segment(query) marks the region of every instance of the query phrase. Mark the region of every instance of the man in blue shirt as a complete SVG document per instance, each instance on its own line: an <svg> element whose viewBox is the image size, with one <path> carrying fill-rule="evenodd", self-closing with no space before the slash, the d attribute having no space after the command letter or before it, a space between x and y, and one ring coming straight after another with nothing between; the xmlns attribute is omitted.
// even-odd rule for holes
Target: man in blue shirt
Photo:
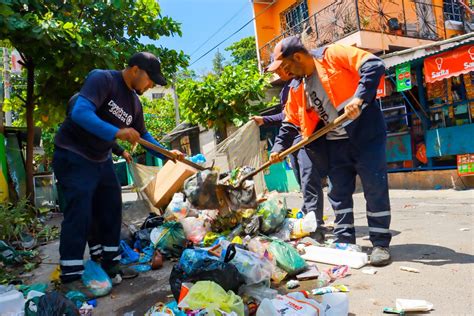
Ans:
<svg viewBox="0 0 474 316"><path fill-rule="evenodd" d="M328 165L325 139L322 138L310 144L289 155L292 167L297 181L300 186L303 197L303 205L301 210L305 215L309 212L315 212L315 216L317 224L317 230L310 236L322 244L325 239L325 232L323 216L324 198L322 187L322 179L327 176ZM298 85L299 81L294 79L281 67L274 71L279 77L285 83L279 95L282 111L278 114L266 116L256 116L251 118L260 126L281 126L278 134L286 136L276 138L272 151L281 151L283 144L279 143L284 139L293 139L292 144L288 144L288 146L296 144L302 140L301 134L299 128L293 124L285 121L285 117L284 110L288 97L289 90L293 87Z"/></svg>
<svg viewBox="0 0 474 316"><path fill-rule="evenodd" d="M166 86L166 81L161 72L160 60L151 53L140 52L131 57L126 68L122 71L106 70L94 70L90 72L81 89L72 109L61 126L55 138L55 151L53 161L53 168L65 200L64 217L62 224L60 240L60 254L61 280L64 285L80 279L83 272L83 256L89 235L92 231L102 233L94 238L96 243L90 251L101 255L101 265L116 284L120 283L124 274L119 267L120 255L119 248L122 211L121 188L114 171L111 156L112 149L118 139L135 144L140 137L159 146L161 146L147 131L144 124L143 110L138 96L157 84ZM183 159L184 155L178 151L173 151L178 155L178 159ZM157 157L164 158L156 152L150 151Z"/></svg>

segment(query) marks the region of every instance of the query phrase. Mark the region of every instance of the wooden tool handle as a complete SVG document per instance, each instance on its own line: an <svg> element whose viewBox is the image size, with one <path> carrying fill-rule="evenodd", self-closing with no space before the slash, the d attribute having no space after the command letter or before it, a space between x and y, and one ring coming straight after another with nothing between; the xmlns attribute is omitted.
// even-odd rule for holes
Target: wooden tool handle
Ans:
<svg viewBox="0 0 474 316"><path fill-rule="evenodd" d="M177 158L177 156L172 152L154 144L145 140L141 138L138 141L139 144L143 145L143 146L159 153L173 161L176 162ZM202 166L190 161L186 159L179 161L190 166L200 171L202 171L206 169L206 168Z"/></svg>
<svg viewBox="0 0 474 316"><path fill-rule="evenodd" d="M337 127L349 120L349 119L345 113L334 120L334 121L326 125L314 133L309 137L303 140L292 146L283 152L279 153L279 160L283 159L290 154L300 149L306 145L323 136ZM251 178L263 170L267 168L273 164L271 161L267 161L267 162L252 172L241 178L239 182L238 187L246 180Z"/></svg>

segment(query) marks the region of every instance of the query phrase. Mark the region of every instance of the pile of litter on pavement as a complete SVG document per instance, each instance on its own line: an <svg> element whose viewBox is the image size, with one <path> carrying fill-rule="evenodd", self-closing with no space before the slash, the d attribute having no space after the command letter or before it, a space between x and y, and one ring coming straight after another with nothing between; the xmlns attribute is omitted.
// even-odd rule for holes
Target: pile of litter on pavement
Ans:
<svg viewBox="0 0 474 316"><path fill-rule="evenodd" d="M131 165L137 188L154 209L139 228L130 224L120 243L121 263L139 272L160 269L166 259L174 263L169 279L173 299L169 302L158 302L149 308L145 315L153 316L172 315L180 316L191 315L252 315L265 316L294 315L298 316L347 315L349 311L348 288L343 281L353 270L364 267L368 262L368 255L355 245L328 242L322 245L310 236L317 230L314 211L304 214L296 209L287 209L285 198L273 193L257 197L253 180L247 180L241 186L237 185L241 176L252 171L251 167L236 167L227 172L220 172L215 168L198 171L178 162L168 161L154 177L149 174L154 172L135 164ZM80 292L68 293L64 296L56 292L45 294L46 288L28 288L0 287L0 312L24 311L26 315L40 315L37 311L50 311L43 315L68 314L71 310L85 315L92 315L97 302L89 300ZM107 295L112 290L112 282L99 265L92 261L86 261L83 282L97 297ZM428 301L396 300L396 308L386 308L384 312L402 314L407 311L428 311L433 307ZM300 283L310 280L311 291L299 290ZM331 264L331 269L319 270L316 263ZM364 269L362 273L375 274L376 269ZM199 162L204 162L201 156Z"/></svg>

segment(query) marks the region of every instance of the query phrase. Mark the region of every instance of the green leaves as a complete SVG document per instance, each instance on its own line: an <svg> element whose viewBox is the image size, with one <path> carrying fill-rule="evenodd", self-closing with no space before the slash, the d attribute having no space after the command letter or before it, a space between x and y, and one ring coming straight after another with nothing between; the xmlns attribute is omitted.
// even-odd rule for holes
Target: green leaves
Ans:
<svg viewBox="0 0 474 316"><path fill-rule="evenodd" d="M200 80L196 80L192 78L184 78L178 81L178 90L180 102L181 112L186 120L192 123L198 123L210 127L221 128L230 123L239 126L246 122L251 115L258 113L259 110L267 106L262 100L264 96L264 91L268 84L266 77L260 74L255 63L249 61L244 62L240 65L230 65L225 67L219 77L218 75L210 74Z"/></svg>

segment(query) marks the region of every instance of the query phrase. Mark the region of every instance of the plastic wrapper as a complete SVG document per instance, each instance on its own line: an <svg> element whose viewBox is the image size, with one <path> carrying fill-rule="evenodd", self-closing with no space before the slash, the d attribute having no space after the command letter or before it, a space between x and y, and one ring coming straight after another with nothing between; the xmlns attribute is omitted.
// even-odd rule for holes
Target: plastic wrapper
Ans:
<svg viewBox="0 0 474 316"><path fill-rule="evenodd" d="M204 209L218 209L220 206L216 191L217 182L218 178L218 173L214 171L209 170L205 170L197 173L186 180L184 184L184 189L183 191L189 201L194 207Z"/></svg>
<svg viewBox="0 0 474 316"><path fill-rule="evenodd" d="M84 264L84 271L82 275L82 279L84 284L88 287L93 294L98 297L107 295L111 291L112 287L112 282L110 278L107 274L101 267L98 263L93 261L89 260Z"/></svg>
<svg viewBox="0 0 474 316"><path fill-rule="evenodd" d="M259 232L262 220L262 216L255 215L251 217L243 220L244 232L245 234L250 235L257 235Z"/></svg>
<svg viewBox="0 0 474 316"><path fill-rule="evenodd" d="M331 281L335 281L337 279L343 278L350 274L350 268L346 265L340 265L327 269L325 272L330 276L331 280Z"/></svg>
<svg viewBox="0 0 474 316"><path fill-rule="evenodd" d="M305 261L292 246L282 241L278 240L273 240L269 246L268 251L272 254L276 261L278 266L284 270L290 275L294 275L300 272L305 269L307 265Z"/></svg>
<svg viewBox="0 0 474 316"><path fill-rule="evenodd" d="M243 277L247 285L261 283L269 285L272 273L272 266L270 261L264 257L260 258L257 254L235 246L235 244L232 244L225 240L220 242L220 243L224 250L221 254L221 259L229 262L235 266ZM233 258L229 260L225 259L233 255Z"/></svg>
<svg viewBox="0 0 474 316"><path fill-rule="evenodd" d="M183 193L178 192L174 194L172 199L170 203L168 205L165 212L164 217L165 219L169 221L178 220L185 218L188 214L189 206L188 202L185 199L185 197Z"/></svg>
<svg viewBox="0 0 474 316"><path fill-rule="evenodd" d="M220 316L221 314L219 310L229 313L234 312L238 315L244 315L244 305L242 299L232 291L226 291L220 286L214 282L208 281L199 281L189 291L185 298L178 304L179 307L186 308L193 310L201 309L205 308L209 316Z"/></svg>
<svg viewBox="0 0 474 316"><path fill-rule="evenodd" d="M180 222L183 226L184 231L186 238L196 244L200 243L203 239L206 234L210 229L210 225L203 220L198 218L192 217L186 217L188 218L181 219Z"/></svg>
<svg viewBox="0 0 474 316"><path fill-rule="evenodd" d="M349 292L349 288L347 286L343 285L334 285L332 286L328 286L315 289L310 292L314 295L321 295L329 293L345 292Z"/></svg>
<svg viewBox="0 0 474 316"><path fill-rule="evenodd" d="M179 257L185 247L186 243L186 239L183 227L181 223L175 222L165 222L161 227L155 228L158 235L155 240L153 240L155 247L159 249L162 254L166 256L174 256Z"/></svg>
<svg viewBox="0 0 474 316"><path fill-rule="evenodd" d="M223 235L210 231L206 233L203 239L202 244L205 246L211 246L216 240L222 236Z"/></svg>
<svg viewBox="0 0 474 316"><path fill-rule="evenodd" d="M262 216L261 232L265 234L269 234L277 231L285 219L287 214L286 205L285 200L275 198L271 198L258 206L257 214Z"/></svg>

